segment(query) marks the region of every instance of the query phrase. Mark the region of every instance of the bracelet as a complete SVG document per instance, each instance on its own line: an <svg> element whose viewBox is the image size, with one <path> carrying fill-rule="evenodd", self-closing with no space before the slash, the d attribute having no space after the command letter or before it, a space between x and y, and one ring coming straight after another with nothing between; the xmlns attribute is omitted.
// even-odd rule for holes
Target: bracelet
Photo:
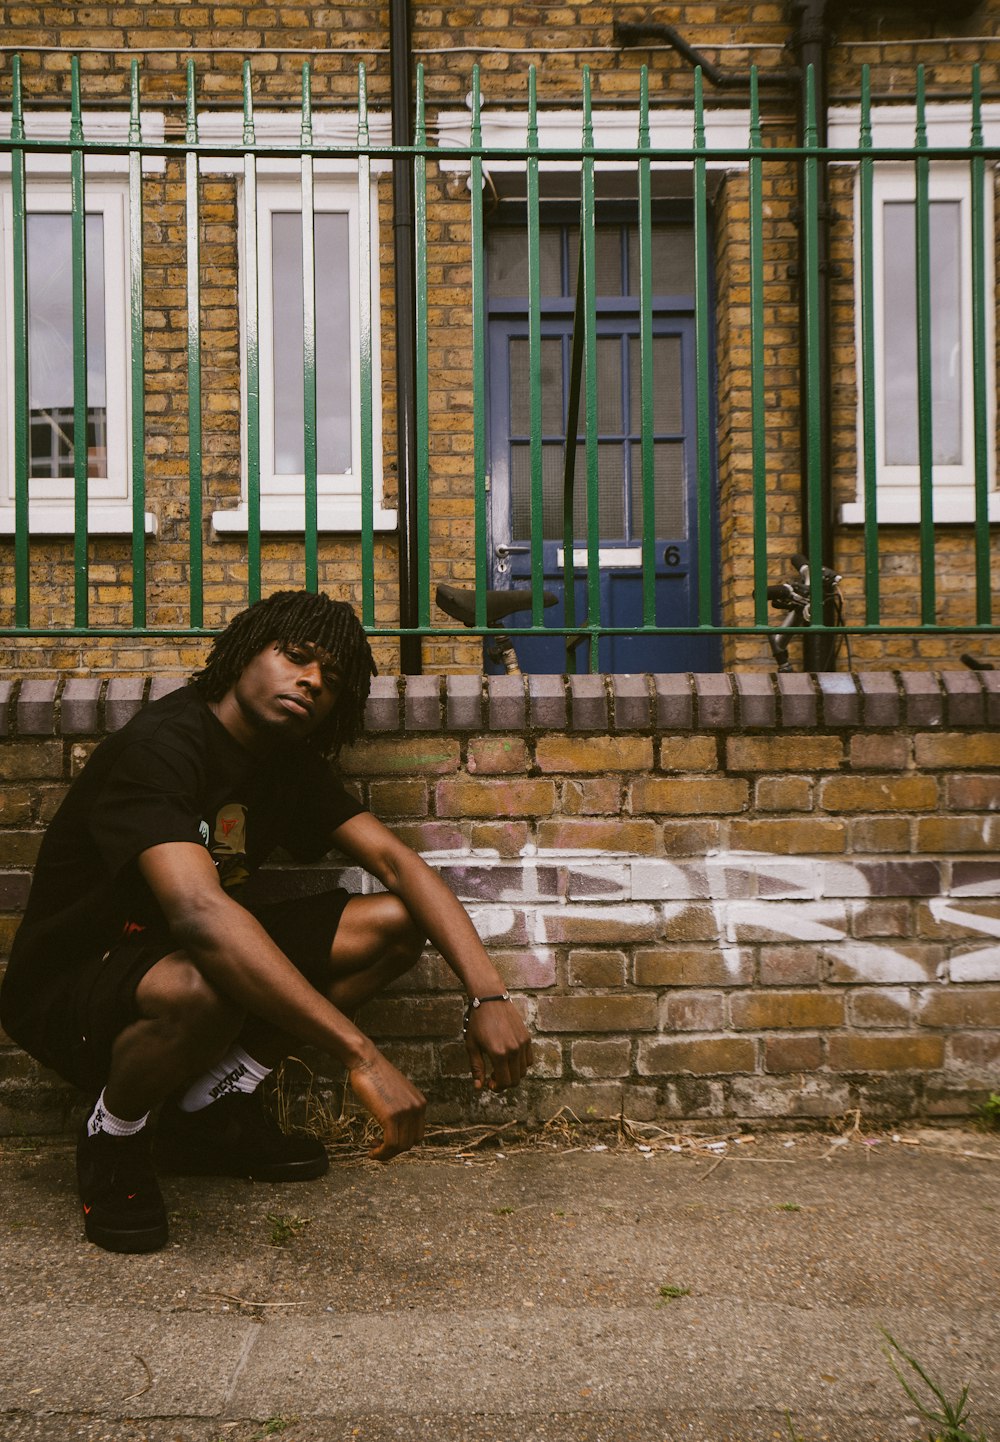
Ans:
<svg viewBox="0 0 1000 1442"><path fill-rule="evenodd" d="M501 994L497 994L484 997L473 997L469 999L464 1014L462 1031L464 1037L467 1033L469 1022L472 1012L487 1002L511 1002L509 991L505 991Z"/></svg>

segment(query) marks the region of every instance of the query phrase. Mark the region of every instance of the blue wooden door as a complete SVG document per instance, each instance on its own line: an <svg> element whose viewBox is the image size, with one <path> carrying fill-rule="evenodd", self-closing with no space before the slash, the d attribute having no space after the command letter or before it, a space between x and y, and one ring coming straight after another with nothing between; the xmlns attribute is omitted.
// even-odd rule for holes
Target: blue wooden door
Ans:
<svg viewBox="0 0 1000 1442"><path fill-rule="evenodd" d="M597 380L601 623L637 630L642 620L641 544L646 524L654 525L656 566L655 592L657 625L695 624L697 600L697 509L695 501L694 318L686 283L691 273L688 228L662 225L654 230L654 285L658 270L669 290L660 290L653 309L655 515L644 517L641 475L640 371L637 248L634 226L617 223L598 227ZM492 584L501 589L530 584L530 409L528 319L524 290L523 232L494 233L490 240L490 388ZM563 625L563 471L575 283L576 231L567 225L543 227L542 376L543 537L545 586L559 595L559 605L545 612L546 625ZM597 669L608 672L716 670L721 663L717 638L625 635L600 640ZM574 501L577 619L585 618L587 509L584 407L581 403ZM554 636L517 639L516 646L523 670L558 673L567 669L564 639Z"/></svg>

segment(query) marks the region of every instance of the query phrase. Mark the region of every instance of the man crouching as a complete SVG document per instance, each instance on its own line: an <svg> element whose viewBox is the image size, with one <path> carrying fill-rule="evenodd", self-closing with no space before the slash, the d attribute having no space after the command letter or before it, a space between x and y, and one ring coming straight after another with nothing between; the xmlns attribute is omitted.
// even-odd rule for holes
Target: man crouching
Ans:
<svg viewBox="0 0 1000 1442"><path fill-rule="evenodd" d="M375 662L363 631L350 606L309 592L279 592L240 614L216 639L205 667L186 685L150 705L97 748L60 807L43 840L22 927L17 933L0 999L3 1026L32 1056L97 1099L79 1137L77 1168L87 1238L114 1252L146 1252L166 1245L167 1218L155 1173L149 1114L159 1107L154 1160L164 1170L280 1181L315 1178L327 1170L326 1152L318 1140L284 1134L261 1107L258 1086L295 1042L320 1047L345 1066L353 1093L383 1129L372 1156L385 1162L422 1139L426 1101L351 1020L357 1008L414 965L429 938L469 995L466 1041L476 1087L515 1086L531 1063L529 1036L466 912L435 872L337 783L325 759L359 735ZM278 903L254 903L253 875L278 846L300 861L316 860L334 847L370 872L387 891L353 897L341 888Z"/></svg>

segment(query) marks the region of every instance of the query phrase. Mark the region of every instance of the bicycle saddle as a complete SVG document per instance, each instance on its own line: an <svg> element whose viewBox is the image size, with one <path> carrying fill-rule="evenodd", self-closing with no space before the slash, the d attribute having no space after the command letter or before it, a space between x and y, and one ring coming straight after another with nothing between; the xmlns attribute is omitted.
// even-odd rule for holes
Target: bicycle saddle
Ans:
<svg viewBox="0 0 1000 1442"><path fill-rule="evenodd" d="M486 623L492 627L509 614L532 609L532 594L529 588L509 590L487 590L486 595ZM446 614L468 626L475 625L476 593L474 589L463 588L442 584L436 590L436 603ZM557 604L558 598L553 592L543 591L542 596L544 606L549 607Z"/></svg>

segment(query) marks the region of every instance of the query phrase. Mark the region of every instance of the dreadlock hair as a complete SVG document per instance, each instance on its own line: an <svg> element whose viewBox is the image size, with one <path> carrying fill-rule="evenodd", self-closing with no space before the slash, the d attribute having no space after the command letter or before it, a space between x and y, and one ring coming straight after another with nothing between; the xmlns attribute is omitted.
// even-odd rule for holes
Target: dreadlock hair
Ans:
<svg viewBox="0 0 1000 1442"><path fill-rule="evenodd" d="M320 753L336 755L344 744L354 741L360 733L372 675L378 672L364 631L349 603L331 600L326 594L303 591L280 591L239 613L214 640L205 666L190 679L206 700L217 701L233 686L249 662L271 642L281 647L312 644L326 652L342 677L342 688L330 717L307 739Z"/></svg>

